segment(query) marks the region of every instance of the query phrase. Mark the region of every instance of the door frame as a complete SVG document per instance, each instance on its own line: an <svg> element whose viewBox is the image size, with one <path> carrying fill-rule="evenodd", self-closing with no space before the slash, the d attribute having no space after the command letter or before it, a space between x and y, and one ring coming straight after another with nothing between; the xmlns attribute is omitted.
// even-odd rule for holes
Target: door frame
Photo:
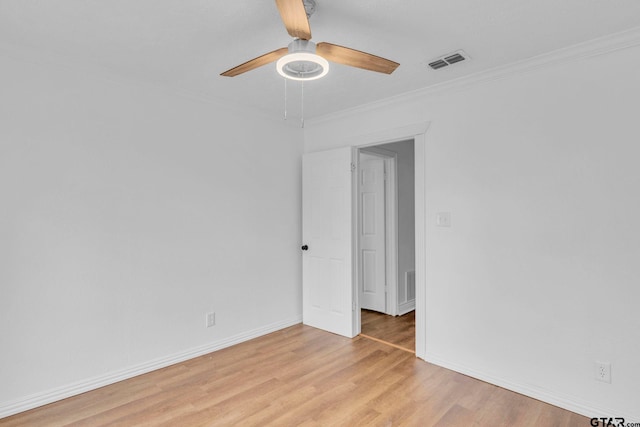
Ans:
<svg viewBox="0 0 640 427"><path fill-rule="evenodd" d="M415 271L416 293L416 357L426 360L427 339L426 334L426 296L427 292L426 261L426 178L425 170L426 162L426 135L431 122L421 122L384 130L370 134L350 137L348 145L351 145L356 153L359 148L414 139L414 161L415 169L414 173L415 201ZM356 264L353 273L352 288L354 305L353 310L353 322L354 336L361 333L360 302L358 288L358 269ZM357 256L358 229L353 226L352 235L354 256ZM355 205L352 220L356 224L358 213ZM355 192L357 179L353 179L353 187ZM357 204L357 197L353 197L353 202ZM357 155L352 158L357 162Z"/></svg>
<svg viewBox="0 0 640 427"><path fill-rule="evenodd" d="M358 148L357 165L358 179L360 175L359 154L363 152L380 158L384 161L385 171L385 198L384 202L385 220L385 314L397 316L398 312L397 294L398 288L398 236L397 161L397 153L374 146ZM355 227L358 231L361 224L362 202L358 197L357 213ZM357 268L360 272L362 265L360 246L360 238L356 242L358 255L354 260ZM355 194L360 195L360 180L358 180ZM358 283L360 298L362 290Z"/></svg>

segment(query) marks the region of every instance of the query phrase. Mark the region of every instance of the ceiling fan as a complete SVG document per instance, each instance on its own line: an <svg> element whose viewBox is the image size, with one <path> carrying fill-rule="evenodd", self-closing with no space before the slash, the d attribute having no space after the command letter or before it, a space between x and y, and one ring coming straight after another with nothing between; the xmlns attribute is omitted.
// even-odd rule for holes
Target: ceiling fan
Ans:
<svg viewBox="0 0 640 427"><path fill-rule="evenodd" d="M267 64L277 61L277 71L284 77L295 80L312 80L320 78L327 74L329 67L328 61L377 72L391 74L400 64L384 58L353 49L329 43L323 42L316 44L310 41L311 33L308 18L315 10L315 0L275 0L283 22L289 35L295 38L287 47L281 48L265 54L221 73L221 76L233 77Z"/></svg>

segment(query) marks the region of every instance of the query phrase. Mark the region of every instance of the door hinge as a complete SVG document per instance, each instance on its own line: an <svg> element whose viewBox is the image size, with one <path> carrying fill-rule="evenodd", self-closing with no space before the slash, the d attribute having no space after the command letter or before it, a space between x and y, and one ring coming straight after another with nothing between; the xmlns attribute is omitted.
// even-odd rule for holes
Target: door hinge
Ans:
<svg viewBox="0 0 640 427"><path fill-rule="evenodd" d="M352 305L352 311L355 311L356 309L356 305L355 301Z"/></svg>
<svg viewBox="0 0 640 427"><path fill-rule="evenodd" d="M356 164L352 162L351 165L351 172L355 172L356 170Z"/></svg>

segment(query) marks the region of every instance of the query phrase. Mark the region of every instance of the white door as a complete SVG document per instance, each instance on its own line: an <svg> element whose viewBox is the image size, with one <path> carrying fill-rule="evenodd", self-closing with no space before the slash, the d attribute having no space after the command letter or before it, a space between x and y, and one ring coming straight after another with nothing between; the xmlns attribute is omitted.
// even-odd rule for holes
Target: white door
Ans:
<svg viewBox="0 0 640 427"><path fill-rule="evenodd" d="M352 259L353 255L352 214L352 162L353 156L351 147L315 153L307 153L303 157L303 323L308 325L351 338L356 335L355 309L352 282L353 278Z"/></svg>
<svg viewBox="0 0 640 427"><path fill-rule="evenodd" d="M359 166L359 205L360 209L359 234L359 246L360 252L359 263L360 267L359 284L361 299L361 308L373 310L380 312L386 312L386 266L385 227L385 162L381 157L361 152Z"/></svg>

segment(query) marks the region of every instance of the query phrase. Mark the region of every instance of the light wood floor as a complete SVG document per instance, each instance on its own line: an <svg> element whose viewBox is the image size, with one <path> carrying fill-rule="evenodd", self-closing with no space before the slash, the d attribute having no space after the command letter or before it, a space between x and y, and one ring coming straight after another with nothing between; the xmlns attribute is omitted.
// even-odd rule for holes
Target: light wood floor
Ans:
<svg viewBox="0 0 640 427"><path fill-rule="evenodd" d="M422 361L410 353L361 337L351 340L302 325L297 325L275 333L166 368L14 416L0 420L2 426L191 426L350 426L361 425L384 426L559 426L588 426L589 419L572 413Z"/></svg>
<svg viewBox="0 0 640 427"><path fill-rule="evenodd" d="M361 312L361 333L369 337L372 337L393 344L411 351L415 351L415 310L402 316L391 316L377 312L363 309Z"/></svg>

